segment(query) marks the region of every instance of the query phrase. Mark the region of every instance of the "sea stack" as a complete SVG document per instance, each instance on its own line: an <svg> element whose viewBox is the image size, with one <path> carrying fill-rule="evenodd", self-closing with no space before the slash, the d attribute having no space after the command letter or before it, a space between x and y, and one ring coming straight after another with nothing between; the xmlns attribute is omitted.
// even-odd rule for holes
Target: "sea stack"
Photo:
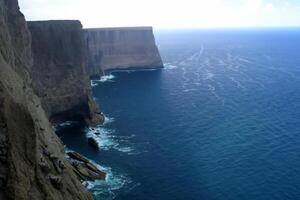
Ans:
<svg viewBox="0 0 300 200"><path fill-rule="evenodd" d="M135 70L142 69L158 69L163 67L163 63L157 47L156 45L152 27L121 27L119 28L104 28L84 29L85 37L87 42L88 62L88 72L91 77L96 77L110 71L131 69Z"/></svg>
<svg viewBox="0 0 300 200"><path fill-rule="evenodd" d="M34 62L31 72L34 87L38 95L41 99L42 105L51 121L55 123L67 120L85 120L91 125L96 125L103 122L103 117L96 104L92 98L89 77L86 71L86 64L87 60L86 53L86 46L80 21L72 20L59 20L55 21L36 21L28 22L28 26L32 36L32 47Z"/></svg>

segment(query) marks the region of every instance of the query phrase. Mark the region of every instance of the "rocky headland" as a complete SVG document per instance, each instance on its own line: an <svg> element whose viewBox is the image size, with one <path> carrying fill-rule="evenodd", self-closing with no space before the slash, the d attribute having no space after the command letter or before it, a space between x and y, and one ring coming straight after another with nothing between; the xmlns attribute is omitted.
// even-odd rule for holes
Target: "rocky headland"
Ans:
<svg viewBox="0 0 300 200"><path fill-rule="evenodd" d="M87 42L88 62L88 72L91 77L96 77L105 73L116 70L141 69L158 69L163 67L163 63L157 47L156 45L152 27L123 27L119 28L102 28L84 29L85 37Z"/></svg>
<svg viewBox="0 0 300 200"><path fill-rule="evenodd" d="M60 140L53 131L52 125L49 121L41 103L40 98L36 95L32 85L31 73L33 69L33 62L31 46L31 37L25 21L24 17L20 11L17 0L0 0L0 109L0 199L29 200L53 199L58 200L82 199L87 200L93 199L92 195L89 193L81 183L81 178L77 175L78 171L70 161L66 159L64 147Z"/></svg>
<svg viewBox="0 0 300 200"><path fill-rule="evenodd" d="M104 118L92 97L89 77L86 71L87 60L86 45L83 34L81 22L73 20L60 20L56 21L38 21L28 22L28 26L32 36L33 65L31 73L34 88L37 94L40 98L44 109L50 120L55 123L61 122L67 120L84 120L90 125L96 125L102 123Z"/></svg>
<svg viewBox="0 0 300 200"><path fill-rule="evenodd" d="M104 122L104 116L93 99L91 89L89 76L98 76L107 71L123 69L140 68L150 69L163 67L161 59L156 45L151 27L131 28L90 29L83 30L80 22L75 20L45 21L26 22L23 15L20 11L17 0L0 0L0 155L0 199L29 200L74 200L89 200L94 198L83 185L83 181L92 181L106 178L106 174L100 170L85 157L75 152L65 152L64 146L53 130L53 125L66 121L74 120L82 122L89 126L96 126ZM99 149L98 143L92 138L88 138L87 142L97 150Z"/></svg>

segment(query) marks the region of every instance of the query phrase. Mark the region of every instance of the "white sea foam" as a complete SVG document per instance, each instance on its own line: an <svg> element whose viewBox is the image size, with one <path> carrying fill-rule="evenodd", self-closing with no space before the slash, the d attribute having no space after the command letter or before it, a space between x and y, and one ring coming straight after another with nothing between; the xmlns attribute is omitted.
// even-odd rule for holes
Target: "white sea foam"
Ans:
<svg viewBox="0 0 300 200"><path fill-rule="evenodd" d="M203 79L208 80L212 80L212 79L215 75L212 73L208 71L207 71L205 75L205 78Z"/></svg>
<svg viewBox="0 0 300 200"><path fill-rule="evenodd" d="M64 122L63 122L54 126L53 127L53 128L55 131L66 126L69 126L73 124L73 123L77 123L73 121L66 121Z"/></svg>
<svg viewBox="0 0 300 200"><path fill-rule="evenodd" d="M216 91L216 88L213 86L209 84L208 83L208 88L211 93L216 97L216 99L220 100L223 106L225 105L225 100L218 95Z"/></svg>
<svg viewBox="0 0 300 200"><path fill-rule="evenodd" d="M69 126L73 124L75 122L73 121L66 121L64 122L59 124L59 126Z"/></svg>
<svg viewBox="0 0 300 200"><path fill-rule="evenodd" d="M97 180L93 182L91 181L85 181L83 184L97 197L103 199L111 200L116 198L117 196L117 190L119 190L124 187L129 186L132 182L132 181L128 176L111 171L113 170L109 167L105 167L98 164L93 161L91 161L98 169L106 173L106 179L105 181L101 180Z"/></svg>
<svg viewBox="0 0 300 200"><path fill-rule="evenodd" d="M190 89L184 89L183 92L187 92L196 91L198 90L196 88L192 88Z"/></svg>
<svg viewBox="0 0 300 200"><path fill-rule="evenodd" d="M255 63L245 58L239 57L238 60L246 63Z"/></svg>
<svg viewBox="0 0 300 200"><path fill-rule="evenodd" d="M238 88L240 88L245 89L240 82L233 77L229 76L228 77L232 82L236 84Z"/></svg>
<svg viewBox="0 0 300 200"><path fill-rule="evenodd" d="M119 147L118 150L125 153L129 153L133 151L133 148L129 147Z"/></svg>
<svg viewBox="0 0 300 200"><path fill-rule="evenodd" d="M112 81L115 77L114 75L110 74L108 75L101 76L99 81L102 82Z"/></svg>
<svg viewBox="0 0 300 200"><path fill-rule="evenodd" d="M177 66L176 66L170 63L166 63L165 65L164 63L164 69L169 70L175 69L179 67Z"/></svg>
<svg viewBox="0 0 300 200"><path fill-rule="evenodd" d="M91 80L91 87L93 87L98 86L99 82L96 80Z"/></svg>
<svg viewBox="0 0 300 200"><path fill-rule="evenodd" d="M87 130L86 135L87 137L91 137L95 139L99 145L102 150L108 150L116 146L117 146L117 142L114 140L112 136L113 130L107 129L108 128L99 127L98 128L88 129Z"/></svg>
<svg viewBox="0 0 300 200"><path fill-rule="evenodd" d="M114 118L106 116L105 115L104 124L104 125L114 122Z"/></svg>
<svg viewBox="0 0 300 200"><path fill-rule="evenodd" d="M87 128L86 131L86 137L91 137L95 139L99 145L101 150L116 150L125 153L129 153L134 151L134 148L129 146L129 139L133 137L134 137L134 135L126 136L118 136L114 135L114 131L115 130L104 127L99 127L95 128Z"/></svg>

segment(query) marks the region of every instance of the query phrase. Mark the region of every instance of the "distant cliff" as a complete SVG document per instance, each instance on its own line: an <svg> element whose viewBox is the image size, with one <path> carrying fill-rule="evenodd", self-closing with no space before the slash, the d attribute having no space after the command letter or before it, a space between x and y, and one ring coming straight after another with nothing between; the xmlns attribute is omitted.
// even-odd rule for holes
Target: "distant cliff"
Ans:
<svg viewBox="0 0 300 200"><path fill-rule="evenodd" d="M10 199L19 200L39 200L43 199L54 200L69 200L73 199L84 200L90 200L94 198L86 190L78 180L73 168L69 162L65 159L64 148L58 137L55 135L42 107L39 99L34 93L29 72L32 70L31 41L29 32L24 17L20 12L17 0L0 0L0 109L0 200ZM44 52L47 46L41 46L40 51ZM46 75L52 73L45 70ZM41 34L39 37L45 37Z"/></svg>
<svg viewBox="0 0 300 200"><path fill-rule="evenodd" d="M162 68L163 64L157 47L155 43L152 27L125 27L123 28L107 28L85 29L85 37L87 42L88 56L88 69L90 75L101 75L104 71L131 69L145 69Z"/></svg>
<svg viewBox="0 0 300 200"><path fill-rule="evenodd" d="M80 119L84 119L93 125L99 124L103 121L103 117L92 98L89 77L86 71L86 46L80 21L64 20L59 21L43 21L27 22L32 36L32 46L34 62L31 72L34 87L38 95L41 99L43 107L52 122L59 122L65 120Z"/></svg>

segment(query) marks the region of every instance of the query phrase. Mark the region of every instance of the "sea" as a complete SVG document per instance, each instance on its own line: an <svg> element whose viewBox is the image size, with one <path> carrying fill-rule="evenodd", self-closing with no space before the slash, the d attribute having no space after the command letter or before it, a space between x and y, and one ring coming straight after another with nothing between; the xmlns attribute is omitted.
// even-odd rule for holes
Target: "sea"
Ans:
<svg viewBox="0 0 300 200"><path fill-rule="evenodd" d="M114 72L91 82L94 98L106 116L105 124L95 129L84 127L74 122L65 123L57 128L57 133L69 150L75 150L89 158L107 173L107 181L88 182L88 188L98 200L265 200L300 200L300 28L264 28L256 29L239 29L162 30L155 30L156 41L164 63L164 69L159 70ZM87 145L87 137L94 137L100 145L100 152ZM100 135L94 133L99 131Z"/></svg>

